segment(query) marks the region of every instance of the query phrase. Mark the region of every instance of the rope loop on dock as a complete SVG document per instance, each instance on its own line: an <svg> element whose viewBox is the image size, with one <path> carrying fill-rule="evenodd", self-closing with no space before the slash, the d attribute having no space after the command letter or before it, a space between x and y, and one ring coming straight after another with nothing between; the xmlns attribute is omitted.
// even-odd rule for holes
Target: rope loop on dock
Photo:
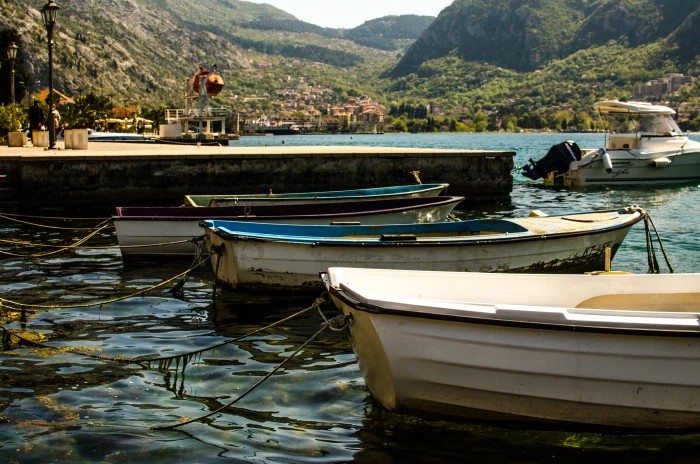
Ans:
<svg viewBox="0 0 700 464"><path fill-rule="evenodd" d="M414 178L418 184L422 185L422 182L419 176L420 175L420 171L416 170L412 171L410 171L409 174L413 175Z"/></svg>

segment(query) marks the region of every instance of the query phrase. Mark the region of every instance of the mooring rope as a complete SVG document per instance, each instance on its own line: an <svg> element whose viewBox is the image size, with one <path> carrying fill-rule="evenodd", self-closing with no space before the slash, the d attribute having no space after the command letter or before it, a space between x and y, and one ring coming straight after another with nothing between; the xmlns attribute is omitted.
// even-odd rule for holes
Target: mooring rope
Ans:
<svg viewBox="0 0 700 464"><path fill-rule="evenodd" d="M307 346L311 342L327 329L334 331L340 331L345 329L349 323L349 318L345 316L340 315L328 320L320 309L320 305L315 304L311 307L317 306L320 314L324 321L320 329L290 355L275 367L261 379L232 401L204 415L175 424L150 427L154 430L168 430L180 427L207 418L224 410L230 407L244 398L271 377L289 361L293 358Z"/></svg>
<svg viewBox="0 0 700 464"><path fill-rule="evenodd" d="M674 267L671 264L664 247L661 237L650 216L647 212L644 219L645 229L645 235L647 247L647 254L650 273L660 273L660 267L655 252L653 242L653 238L651 234L650 225L653 229L660 247L663 256L670 273L675 273Z"/></svg>
<svg viewBox="0 0 700 464"><path fill-rule="evenodd" d="M156 247L188 243L192 243L194 240L180 240L169 242L155 243L136 245L118 245L96 246L69 246L73 249L130 249L143 248ZM2 239L0 239L0 243L6 243L10 245L42 248L60 248L65 249L70 247L64 245L40 244L23 241L17 241ZM0 253L2 253L1 249Z"/></svg>
<svg viewBox="0 0 700 464"><path fill-rule="evenodd" d="M104 221L112 218L99 217L83 218L65 217L43 216L30 215L26 215L11 213L0 213L0 215L4 216L17 217L39 219L55 220L70 221L78 221L99 220Z"/></svg>
<svg viewBox="0 0 700 464"><path fill-rule="evenodd" d="M95 359L123 364L138 364L147 368L151 368L151 363L158 362L160 371L167 371L175 360L177 369L179 369L180 358L183 362L182 373L184 373L188 362L194 357L203 353L249 337L263 331L281 324L315 309L317 309L323 321L320 329L262 378L235 399L219 408L204 415L175 424L150 427L154 430L167 430L177 428L204 419L220 412L243 399L277 372L323 332L327 329L334 331L341 331L348 327L351 317L347 317L342 314L328 320L320 307L328 301L328 295L324 292L311 306L267 326L253 331L240 337L225 341L209 347L174 356L154 358L129 359L122 356L111 357L90 353L78 348L66 348L69 352ZM57 347L30 340L0 325L3 334L1 339L3 347L10 345L13 337L23 343L33 347L52 350L61 349Z"/></svg>
<svg viewBox="0 0 700 464"><path fill-rule="evenodd" d="M645 216L644 220L645 232L645 238L647 250L648 272L651 273L656 274L660 272L658 262L656 258L651 235L648 220L648 216Z"/></svg>
<svg viewBox="0 0 700 464"><path fill-rule="evenodd" d="M60 249L54 251L38 253L17 253L9 252L4 250L0 250L0 254L2 255L20 258L33 258L44 257L57 254L74 248L81 245L89 240L104 229L109 227L109 225L103 225L103 226L95 230L83 238L77 241L70 245L61 247Z"/></svg>
<svg viewBox="0 0 700 464"><path fill-rule="evenodd" d="M329 327L325 322L320 329L304 343L297 348L294 352L279 364L275 368L234 400L207 414L175 424L151 427L152 430L167 430L177 428L206 418L218 413L227 408L233 405L244 398L273 375L289 361L293 358L304 348L319 335Z"/></svg>
<svg viewBox="0 0 700 464"><path fill-rule="evenodd" d="M252 336L282 324L309 312L315 309L320 310L321 305L329 301L325 292L321 297L317 298L313 305L266 326L235 338L223 341L208 347L176 355L165 357L137 358L127 358L121 355L111 357L103 355L97 355L77 349L71 351L76 354L103 361L114 362L120 364L137 364L147 369L153 369L153 363L158 363L158 370L162 372L169 371L173 361L176 365L176 370L179 370L180 360L182 360L182 371L183 373L191 360L202 353L216 349ZM59 347L44 344L30 340L5 327L0 324L0 328L3 332L3 341L9 343L13 336L21 342L34 347L54 350ZM331 331L337 322L335 317L330 321L326 320L325 316L321 313L325 322L331 324Z"/></svg>
<svg viewBox="0 0 700 464"><path fill-rule="evenodd" d="M93 302L79 303L68 305L48 305L28 304L5 299L0 297L0 305L14 307L24 310L36 311L41 310L74 309L101 306L114 303L138 296L164 286L180 278L185 276L197 267L202 265L211 257L207 257L195 266L175 276L149 288L140 290L129 295L118 297L112 299Z"/></svg>
<svg viewBox="0 0 700 464"><path fill-rule="evenodd" d="M329 301L325 293L321 297L317 298L315 302L310 306L278 321L238 337L224 341L208 347L180 354L167 357L138 358L131 360L132 363L139 364L151 370L153 363L158 363L158 371L168 371L174 361L178 371L181 358L183 361L182 373L191 359L207 351L210 351L247 338L282 324L309 312L315 309L320 309L321 305Z"/></svg>
<svg viewBox="0 0 700 464"><path fill-rule="evenodd" d="M73 231L91 231L102 226L106 223L111 221L111 218L106 219L94 226L89 228L70 228L34 223L13 218L9 217L10 216L0 214L0 219L4 219L8 221L15 222L35 227L51 229Z"/></svg>

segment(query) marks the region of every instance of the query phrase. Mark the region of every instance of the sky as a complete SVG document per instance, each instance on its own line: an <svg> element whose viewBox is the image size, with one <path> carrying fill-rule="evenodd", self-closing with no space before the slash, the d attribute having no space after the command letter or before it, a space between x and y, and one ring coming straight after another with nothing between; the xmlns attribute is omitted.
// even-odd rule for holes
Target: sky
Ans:
<svg viewBox="0 0 700 464"><path fill-rule="evenodd" d="M291 14L304 21L324 27L341 28L353 28L371 19L389 15L401 15L410 14L436 16L446 7L451 4L453 0L355 0L348 1L329 0L247 0L256 3L267 3Z"/></svg>

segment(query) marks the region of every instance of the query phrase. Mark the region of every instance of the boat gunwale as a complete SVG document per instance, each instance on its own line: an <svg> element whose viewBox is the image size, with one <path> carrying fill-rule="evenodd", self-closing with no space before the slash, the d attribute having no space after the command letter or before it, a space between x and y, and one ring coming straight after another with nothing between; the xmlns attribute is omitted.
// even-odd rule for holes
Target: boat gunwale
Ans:
<svg viewBox="0 0 700 464"><path fill-rule="evenodd" d="M200 207L191 199L204 198L210 198L209 204L213 200L220 201L275 201L292 202L296 200L307 200L316 199L320 200L335 199L361 201L365 200L370 201L377 199L390 199L397 196L438 191L438 196L450 196L446 193L450 183L432 183L430 184L422 184L361 189L333 191L310 192L271 194L211 195L186 195L185 197L193 206ZM368 195L361 195L361 194L342 196L327 195L321 196L311 194L336 194L348 192L377 191L390 188L398 189L394 192L385 194L379 193ZM415 187L414 189L404 190L398 190L401 188L408 188Z"/></svg>
<svg viewBox="0 0 700 464"><path fill-rule="evenodd" d="M413 318L470 324L541 330L607 334L667 337L700 338L700 327L694 330L688 329L648 329L637 327L617 327L601 325L590 325L574 323L565 324L561 323L529 321L471 315L440 314L417 311L395 309L357 301L345 291L336 287L328 285L328 292L345 304L358 311L371 314Z"/></svg>
<svg viewBox="0 0 700 464"><path fill-rule="evenodd" d="M271 237L253 236L245 234L234 234L217 229L212 229L205 225L204 228L210 231L224 240L238 240L250 242L285 243L317 247L321 246L336 247L413 247L446 246L479 246L534 241L541 240L564 239L581 236L590 236L608 233L632 227L642 220L646 215L640 211L634 211L631 215L638 214L637 218L610 226L597 229L584 230L555 233L533 234L529 231L523 232L503 233L511 235L488 239L474 239L482 236L456 237L450 240L438 241L417 240L405 241L383 241L379 240L365 241L339 241L322 238L317 241L304 241L286 240L279 236Z"/></svg>

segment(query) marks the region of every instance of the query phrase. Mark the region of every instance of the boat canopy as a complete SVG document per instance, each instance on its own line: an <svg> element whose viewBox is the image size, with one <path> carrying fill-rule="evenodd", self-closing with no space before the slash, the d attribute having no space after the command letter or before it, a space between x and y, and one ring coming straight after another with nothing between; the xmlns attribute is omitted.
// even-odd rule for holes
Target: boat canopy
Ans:
<svg viewBox="0 0 700 464"><path fill-rule="evenodd" d="M646 102L622 102L615 100L611 101L606 101L595 103L593 107L603 114L647 114L670 115L676 114L676 111L668 107L657 105L653 105Z"/></svg>

